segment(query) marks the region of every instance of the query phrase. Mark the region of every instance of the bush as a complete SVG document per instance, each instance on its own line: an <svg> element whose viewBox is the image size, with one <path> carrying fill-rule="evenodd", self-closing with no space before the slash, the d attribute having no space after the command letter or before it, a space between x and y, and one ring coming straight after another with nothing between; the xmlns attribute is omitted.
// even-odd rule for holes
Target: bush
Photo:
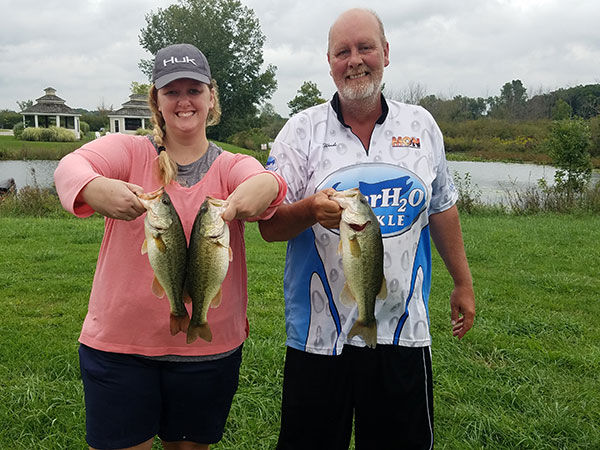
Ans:
<svg viewBox="0 0 600 450"><path fill-rule="evenodd" d="M15 138L20 140L22 137L23 132L25 127L22 121L13 126L13 134Z"/></svg>
<svg viewBox="0 0 600 450"><path fill-rule="evenodd" d="M138 128L135 133L137 135L145 136L153 133L153 129L143 128Z"/></svg>
<svg viewBox="0 0 600 450"><path fill-rule="evenodd" d="M257 151L261 150L261 144L268 144L271 139L267 136L258 128L251 129L239 132L231 136L228 140L228 142L239 147L240 147Z"/></svg>
<svg viewBox="0 0 600 450"><path fill-rule="evenodd" d="M90 130L90 126L87 122L83 121L80 121L80 130L82 135L83 135L87 134Z"/></svg>
<svg viewBox="0 0 600 450"><path fill-rule="evenodd" d="M74 142L76 139L74 133L64 128L59 127L37 128L28 127L24 129L20 139L28 141L60 142Z"/></svg>
<svg viewBox="0 0 600 450"><path fill-rule="evenodd" d="M559 120L554 123L550 134L546 142L548 152L557 168L555 176L555 182L558 189L570 193L583 191L591 177L592 170L591 157L589 151L591 144L591 135L589 127L583 119L567 120Z"/></svg>
<svg viewBox="0 0 600 450"><path fill-rule="evenodd" d="M23 122L23 116L20 114L13 111L6 110L2 110L0 113L0 128L5 129L11 129L17 124Z"/></svg>

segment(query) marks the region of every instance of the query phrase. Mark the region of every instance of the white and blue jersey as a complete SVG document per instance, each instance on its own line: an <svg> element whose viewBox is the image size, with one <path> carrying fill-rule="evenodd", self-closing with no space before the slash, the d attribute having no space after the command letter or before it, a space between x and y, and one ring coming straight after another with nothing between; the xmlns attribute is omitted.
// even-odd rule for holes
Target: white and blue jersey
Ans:
<svg viewBox="0 0 600 450"><path fill-rule="evenodd" d="M384 243L384 273L387 283L388 298L376 301L377 343L416 347L431 345L428 303L431 275L431 254L428 215L444 211L454 205L458 196L446 163L442 134L432 116L421 107L383 99L383 112L373 131L368 152L349 127L344 124L336 94L331 102L310 108L292 117L277 136L266 167L280 174L288 184L287 203L293 203L329 186L341 190L357 187L370 203L379 221ZM357 318L357 307L344 306L338 299L345 282L341 257L338 253L339 236L337 230L331 230L316 224L288 242L284 279L284 287L287 345L300 350L320 354L339 354L345 344L365 346L361 336L347 340L347 334Z"/></svg>

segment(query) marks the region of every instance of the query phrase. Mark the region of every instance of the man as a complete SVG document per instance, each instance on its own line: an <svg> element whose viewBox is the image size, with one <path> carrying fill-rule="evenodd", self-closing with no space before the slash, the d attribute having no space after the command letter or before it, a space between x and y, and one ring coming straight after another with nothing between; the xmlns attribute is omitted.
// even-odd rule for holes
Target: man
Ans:
<svg viewBox="0 0 600 450"><path fill-rule="evenodd" d="M329 103L312 107L290 119L276 140L268 164L288 182L288 198L271 220L259 224L265 240L288 240L284 285L286 317L287 349L284 374L281 429L277 449L348 449L354 419L356 448L361 450L433 448L433 409L428 302L431 270L430 235L454 280L454 288L450 297L452 334L461 339L472 326L475 312L473 287L462 238L456 202L458 196L447 167L441 132L430 114L421 107L385 100L381 93L383 70L389 63L389 46L380 20L372 11L353 9L342 14L330 29L327 57L337 92ZM358 186L377 214L384 241L384 271L387 282L387 298L376 302L377 344L374 349L366 347L361 336L346 337L357 317L357 309L343 305L338 298L345 281L337 248L341 211L338 203L328 198L333 192Z"/></svg>

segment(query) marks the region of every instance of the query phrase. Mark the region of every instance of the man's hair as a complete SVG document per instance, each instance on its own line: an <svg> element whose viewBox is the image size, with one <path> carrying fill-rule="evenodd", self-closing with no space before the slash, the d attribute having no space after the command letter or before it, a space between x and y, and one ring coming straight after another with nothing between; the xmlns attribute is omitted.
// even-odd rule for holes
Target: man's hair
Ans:
<svg viewBox="0 0 600 450"><path fill-rule="evenodd" d="M387 43L387 39L385 35L384 25L378 14L374 10L366 8L354 8L348 10L341 14L331 26L329 30L328 37L328 50L329 52L331 37L331 31L333 27L341 15L342 15L350 11L360 11L368 13L373 16L376 20L378 24L380 32L380 37L381 43L384 48Z"/></svg>

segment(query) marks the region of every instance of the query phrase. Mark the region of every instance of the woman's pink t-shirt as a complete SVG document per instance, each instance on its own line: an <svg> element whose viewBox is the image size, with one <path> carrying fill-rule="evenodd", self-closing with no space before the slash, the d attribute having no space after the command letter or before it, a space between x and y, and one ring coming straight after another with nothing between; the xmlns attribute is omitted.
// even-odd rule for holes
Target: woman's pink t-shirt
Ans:
<svg viewBox="0 0 600 450"><path fill-rule="evenodd" d="M152 356L165 355L199 356L223 353L239 346L248 337L247 304L247 275L244 238L244 222L235 220L230 223L230 244L234 255L222 288L223 297L220 307L209 309L208 320L214 338L210 343L200 339L187 345L185 332L171 337L169 327L169 303L166 297L159 299L151 293L153 272L146 255L142 255L141 250L144 239L144 214L133 221L128 221L106 218L104 236L101 245L87 313L79 340L83 344L104 351ZM156 149L146 137L115 134L92 141L62 159L55 172L56 188L64 208L79 217L88 217L94 213L90 206L80 201L80 192L91 180L99 176L122 180L141 186L147 193L161 186L156 175L158 163ZM187 188L173 182L166 189L180 217L188 241L197 211L207 195L224 199L243 181L259 173L270 173L276 177L280 187L278 196L260 219L270 218L285 197L286 187L281 177L266 171L254 158L224 151L217 157L204 177L194 186Z"/></svg>

